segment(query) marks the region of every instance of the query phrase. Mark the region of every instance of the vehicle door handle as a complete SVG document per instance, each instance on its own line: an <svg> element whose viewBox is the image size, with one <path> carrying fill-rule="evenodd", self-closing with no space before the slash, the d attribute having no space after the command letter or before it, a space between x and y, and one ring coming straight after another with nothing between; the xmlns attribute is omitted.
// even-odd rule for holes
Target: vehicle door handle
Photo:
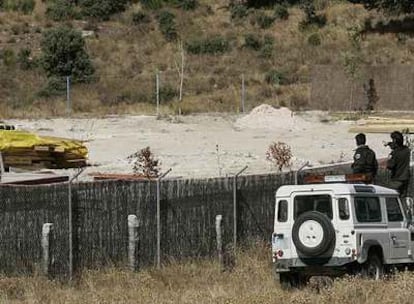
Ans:
<svg viewBox="0 0 414 304"><path fill-rule="evenodd" d="M391 236L391 240L395 243L397 239L397 237L395 236Z"/></svg>

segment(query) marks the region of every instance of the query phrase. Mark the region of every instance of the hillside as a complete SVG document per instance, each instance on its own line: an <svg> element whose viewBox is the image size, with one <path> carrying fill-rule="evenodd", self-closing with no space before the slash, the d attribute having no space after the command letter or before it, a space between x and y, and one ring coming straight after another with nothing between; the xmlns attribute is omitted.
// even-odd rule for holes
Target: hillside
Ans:
<svg viewBox="0 0 414 304"><path fill-rule="evenodd" d="M160 99L162 113L183 113L229 111L234 112L240 111L242 76L246 87L245 106L247 111L259 104L265 103L297 109L307 108L310 94L310 71L314 64L330 64L341 65L349 69L355 61L370 65L398 64L411 65L414 59L414 40L411 27L405 25L413 20L402 17L391 22L391 17L374 10L368 11L361 5L349 3L345 1L319 0L314 2L316 21L307 22L305 11L297 5L287 7L287 13L278 7L242 10L230 9L226 1L210 0L199 0L197 6L190 11L168 4L160 9L143 8L140 2L128 5L125 11L111 16L107 21L84 17L57 22L46 16L48 1L36 0L33 10L25 14L11 10L0 11L0 117L60 116L65 114L66 91L66 80L63 76L51 84L38 61L42 54L41 40L45 32L63 25L82 31L86 45L86 49L95 70L94 79L86 83L74 83L71 87L71 99L73 111L77 114L91 112L95 114L120 113L155 113L155 76L158 70L160 77ZM179 101L180 74L184 58L183 99ZM164 17L167 25L161 26L159 20Z"/></svg>

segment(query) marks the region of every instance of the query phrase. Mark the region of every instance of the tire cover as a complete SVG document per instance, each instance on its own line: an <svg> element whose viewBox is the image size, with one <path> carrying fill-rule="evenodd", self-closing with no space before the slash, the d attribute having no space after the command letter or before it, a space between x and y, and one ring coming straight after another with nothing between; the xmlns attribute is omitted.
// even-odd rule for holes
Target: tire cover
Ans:
<svg viewBox="0 0 414 304"><path fill-rule="evenodd" d="M292 239L298 253L302 257L317 257L329 252L333 244L335 244L335 232L332 224L330 220L326 215L316 211L310 211L302 214L296 219L292 229Z"/></svg>

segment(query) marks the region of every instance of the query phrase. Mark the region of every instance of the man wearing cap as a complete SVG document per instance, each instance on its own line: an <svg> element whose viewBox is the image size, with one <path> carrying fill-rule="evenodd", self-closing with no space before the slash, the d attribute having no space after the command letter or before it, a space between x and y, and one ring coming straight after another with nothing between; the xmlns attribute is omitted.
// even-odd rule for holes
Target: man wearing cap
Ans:
<svg viewBox="0 0 414 304"><path fill-rule="evenodd" d="M351 166L354 173L361 173L368 174L372 182L377 174L378 168L378 163L376 157L375 152L366 145L366 136L362 133L358 133L355 137L357 147L354 154L354 161Z"/></svg>
<svg viewBox="0 0 414 304"><path fill-rule="evenodd" d="M391 132L391 137L392 141L387 144L392 150L387 161L387 169L389 169L391 174L391 180L390 187L398 191L402 198L408 196L408 190L410 175L410 150L404 143L404 139L402 133L398 131Z"/></svg>

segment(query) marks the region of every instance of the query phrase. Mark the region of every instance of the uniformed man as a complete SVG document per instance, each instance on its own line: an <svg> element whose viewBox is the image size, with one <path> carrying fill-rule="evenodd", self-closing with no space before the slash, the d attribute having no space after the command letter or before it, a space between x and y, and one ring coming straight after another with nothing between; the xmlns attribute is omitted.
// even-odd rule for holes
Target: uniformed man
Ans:
<svg viewBox="0 0 414 304"><path fill-rule="evenodd" d="M387 161L387 169L389 169L391 173L391 180L390 187L398 191L401 198L407 197L408 193L408 188L410 176L410 150L404 143L404 139L402 133L398 131L391 132L391 137L392 141L387 144L392 150Z"/></svg>
<svg viewBox="0 0 414 304"><path fill-rule="evenodd" d="M366 145L366 136L362 133L358 133L355 137L357 147L354 154L354 161L351 166L354 173L362 173L367 174L370 178L370 182L373 182L378 170L378 163L376 157L375 152Z"/></svg>

